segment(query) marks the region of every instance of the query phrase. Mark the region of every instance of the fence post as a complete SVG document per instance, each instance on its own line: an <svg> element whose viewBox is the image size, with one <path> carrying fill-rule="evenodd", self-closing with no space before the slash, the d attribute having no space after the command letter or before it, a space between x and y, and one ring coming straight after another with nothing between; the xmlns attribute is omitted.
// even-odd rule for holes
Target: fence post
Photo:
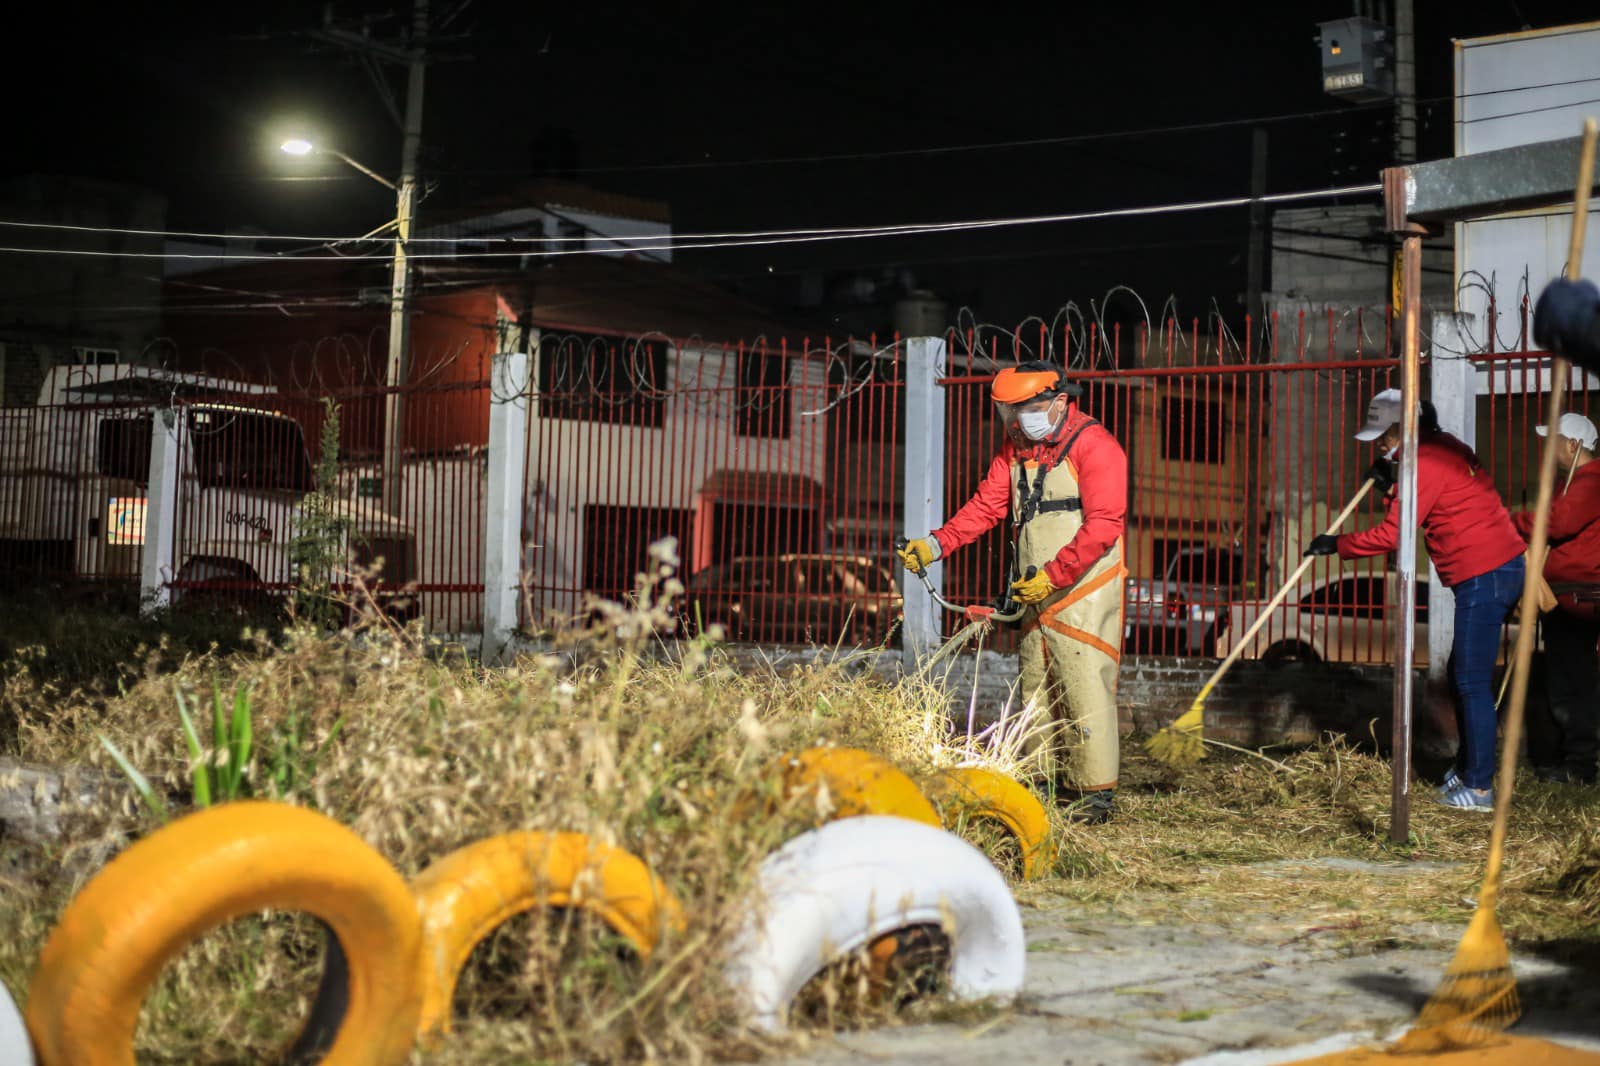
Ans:
<svg viewBox="0 0 1600 1066"><path fill-rule="evenodd" d="M142 615L149 616L169 606L171 601L171 590L168 582L172 572L181 481L179 459L187 444L187 421L180 409L164 408L153 412L141 569L140 610Z"/></svg>
<svg viewBox="0 0 1600 1066"><path fill-rule="evenodd" d="M946 374L946 344L943 338L923 337L906 340L906 438L903 456L904 526L907 537L922 537L942 523L943 517L945 395L937 380ZM902 654L905 667L913 669L920 658L937 647L940 637L938 609L921 582L907 572L902 579L905 618L902 634ZM935 562L927 571L935 589L942 588L942 564Z"/></svg>
<svg viewBox="0 0 1600 1066"><path fill-rule="evenodd" d="M521 579L523 499L529 405L530 357L526 352L504 352L493 355L491 378L487 464L487 510L484 582L482 663L497 663L505 657L518 623L518 595Z"/></svg>
<svg viewBox="0 0 1600 1066"><path fill-rule="evenodd" d="M1441 428L1476 450L1476 368L1468 358L1469 346L1466 335L1473 318L1472 314L1437 312L1432 317L1429 372L1432 402L1436 408ZM1443 691L1435 686L1448 685L1447 661L1454 639L1454 595L1442 583L1431 563L1428 602L1428 639L1429 661L1427 682L1431 692Z"/></svg>

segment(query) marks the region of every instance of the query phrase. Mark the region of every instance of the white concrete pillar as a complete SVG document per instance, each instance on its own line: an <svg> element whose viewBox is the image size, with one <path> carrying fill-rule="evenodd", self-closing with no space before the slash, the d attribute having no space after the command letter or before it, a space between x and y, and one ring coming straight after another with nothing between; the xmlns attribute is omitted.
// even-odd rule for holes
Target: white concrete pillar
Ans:
<svg viewBox="0 0 1600 1066"><path fill-rule="evenodd" d="M530 372L531 360L527 352L505 352L493 356L487 460L487 510L485 550L482 661L487 665L504 660L518 624L518 600L521 580L523 499L528 433Z"/></svg>
<svg viewBox="0 0 1600 1066"><path fill-rule="evenodd" d="M1429 371L1431 400L1437 411L1441 428L1476 449L1477 369L1467 356L1470 350L1467 334L1473 323L1471 314L1437 312L1432 319ZM1430 562L1428 610L1429 685L1448 685L1447 662L1454 636L1454 595L1440 580L1437 571Z"/></svg>
<svg viewBox="0 0 1600 1066"><path fill-rule="evenodd" d="M180 457L188 448L187 419L183 410L168 408L155 411L152 416L152 435L144 523L144 540L141 558L141 613L148 616L169 606L171 601L170 580L174 571L174 557L182 472Z"/></svg>
<svg viewBox="0 0 1600 1066"><path fill-rule="evenodd" d="M947 348L943 338L923 337L906 340L906 440L903 460L904 488L903 510L905 535L912 538L924 536L944 521L945 395L937 380L947 373ZM911 669L921 657L938 647L940 640L939 609L915 575L903 571L902 581L905 620L902 635L903 659ZM942 590L942 565L936 561L928 570L934 588Z"/></svg>

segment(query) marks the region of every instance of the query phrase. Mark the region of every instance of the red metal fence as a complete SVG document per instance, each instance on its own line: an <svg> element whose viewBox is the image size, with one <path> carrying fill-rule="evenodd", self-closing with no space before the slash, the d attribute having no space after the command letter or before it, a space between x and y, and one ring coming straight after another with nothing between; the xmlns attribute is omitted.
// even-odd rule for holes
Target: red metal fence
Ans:
<svg viewBox="0 0 1600 1066"><path fill-rule="evenodd" d="M539 331L527 437L524 495L524 625L584 615L590 595L616 600L629 595L654 541L676 538L690 629L720 623L733 639L832 642L893 640L901 577L889 549L901 526L906 361L901 343L869 337L723 344L692 338L617 335L546 327ZM213 379L156 384L107 367L75 367L38 406L0 411L0 546L7 571L51 569L91 580L135 581L141 563L144 492L154 411L176 405L183 423L177 545L165 569L174 597L285 596L295 581L294 541L330 401L340 412L338 510L351 523L354 562L385 561L377 580L399 614L420 613L435 631L474 631L481 623L490 377L485 364L403 388L407 446L394 514L386 513L381 456L386 388L361 383L241 390ZM1001 441L986 390L996 368L1037 357L1065 364L1086 392L1079 402L1123 443L1131 470L1125 646L1132 652L1211 655L1239 633L1358 484L1373 450L1351 439L1372 394L1397 382L1388 318L1358 310L1278 317L1234 340L1220 324L1126 329L969 330L947 336L945 514L965 502ZM1382 662L1388 654L1394 585L1386 559L1356 566L1323 560L1250 653ZM1511 506L1521 506L1537 465L1538 353L1432 353L1485 367L1476 404L1479 452ZM1000 527L944 563L945 595L960 602L992 601L1003 591L1008 531ZM1572 407L1587 411L1593 382L1579 380ZM1357 513L1355 529L1378 520L1375 500Z"/></svg>

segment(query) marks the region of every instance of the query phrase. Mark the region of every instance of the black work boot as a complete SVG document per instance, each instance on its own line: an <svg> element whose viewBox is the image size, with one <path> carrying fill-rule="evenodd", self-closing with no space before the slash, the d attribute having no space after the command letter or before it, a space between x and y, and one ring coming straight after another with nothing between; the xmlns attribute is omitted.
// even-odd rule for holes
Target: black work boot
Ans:
<svg viewBox="0 0 1600 1066"><path fill-rule="evenodd" d="M1063 789L1057 792L1057 803L1064 809L1069 821L1079 824L1096 825L1109 821L1113 813L1114 789L1103 789L1085 792Z"/></svg>

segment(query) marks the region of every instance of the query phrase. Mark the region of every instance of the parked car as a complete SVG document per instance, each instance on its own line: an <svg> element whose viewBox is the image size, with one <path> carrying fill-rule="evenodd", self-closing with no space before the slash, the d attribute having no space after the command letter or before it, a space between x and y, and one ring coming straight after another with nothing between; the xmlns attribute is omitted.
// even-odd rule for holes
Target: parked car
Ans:
<svg viewBox="0 0 1600 1066"><path fill-rule="evenodd" d="M722 624L729 640L781 643L829 643L842 639L849 643L877 644L887 638L904 605L887 560L849 554L787 554L741 557L702 569L688 580L684 606L690 633L702 626Z"/></svg>
<svg viewBox="0 0 1600 1066"><path fill-rule="evenodd" d="M1163 654L1213 654L1219 625L1229 604L1241 598L1244 591L1245 564L1242 546L1222 547L1198 545L1181 549L1167 561L1161 578L1132 580L1127 585L1124 640L1129 651Z"/></svg>
<svg viewBox="0 0 1600 1066"><path fill-rule="evenodd" d="M1392 663L1395 634L1391 610L1385 607L1398 599L1398 574L1391 572L1384 574L1335 574L1314 584L1295 599L1285 601L1247 646L1242 657L1276 662L1321 661L1364 663ZM1224 657L1233 649L1233 642L1255 622L1267 601L1234 603L1229 609L1226 626L1217 643L1216 654ZM1416 582L1414 665L1422 667L1428 664L1428 582ZM1510 624L1502 641L1501 660L1516 636L1517 626Z"/></svg>

